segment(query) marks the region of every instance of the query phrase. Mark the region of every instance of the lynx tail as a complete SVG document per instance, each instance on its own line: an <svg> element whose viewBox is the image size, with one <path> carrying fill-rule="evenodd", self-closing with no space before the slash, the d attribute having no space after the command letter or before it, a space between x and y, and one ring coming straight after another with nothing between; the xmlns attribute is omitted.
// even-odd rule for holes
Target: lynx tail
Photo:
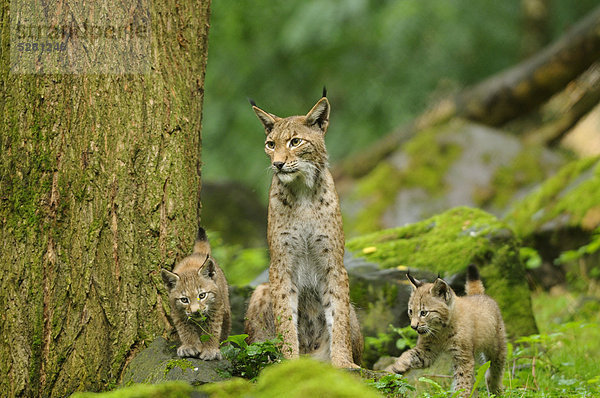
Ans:
<svg viewBox="0 0 600 398"><path fill-rule="evenodd" d="M197 238L193 250L193 254L199 254L205 256L211 254L211 249L207 237L205 230L201 227L199 227Z"/></svg>
<svg viewBox="0 0 600 398"><path fill-rule="evenodd" d="M479 272L477 266L473 264L470 264L467 269L467 279L465 289L467 295L471 295L484 294L485 289L481 280Z"/></svg>

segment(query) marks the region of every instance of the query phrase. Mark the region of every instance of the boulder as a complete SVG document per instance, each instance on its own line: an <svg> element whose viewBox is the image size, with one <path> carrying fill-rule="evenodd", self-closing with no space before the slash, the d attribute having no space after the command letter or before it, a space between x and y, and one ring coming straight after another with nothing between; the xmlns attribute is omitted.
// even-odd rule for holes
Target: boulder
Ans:
<svg viewBox="0 0 600 398"><path fill-rule="evenodd" d="M439 274L447 280L459 295L464 292L465 272L467 266L472 263L477 265L488 294L498 302L505 320L508 336L513 337L538 333L531 305L531 300L524 267L519 256L519 241L508 226L489 213L474 208L458 207L420 222L403 227L385 230L355 238L347 242L347 249L351 254L346 261L351 280L351 299L357 306L364 336L373 336L388 332L388 324L398 327L408 326L407 303L411 291L405 276L408 270L416 277L431 281ZM372 365L376 355L366 351L364 366ZM391 355L398 355L398 350L392 345L383 348Z"/></svg>
<svg viewBox="0 0 600 398"><path fill-rule="evenodd" d="M542 184L534 191L512 206L504 219L514 230L518 235L527 240L532 239L539 235L549 235L554 240L566 231L580 230L589 233L600 226L600 157L590 157L570 162L559 170L555 175Z"/></svg>
<svg viewBox="0 0 600 398"><path fill-rule="evenodd" d="M192 385L198 385L220 381L225 379L223 371L229 369L230 365L227 360L205 361L195 358L179 358L176 353L177 343L158 337L145 349L135 356L127 366L122 379L122 385L127 386L134 383L145 383L156 384L171 381L184 381Z"/></svg>
<svg viewBox="0 0 600 398"><path fill-rule="evenodd" d="M597 267L600 255L600 157L590 157L570 162L535 190L512 206L504 219L523 241L524 245L534 248L539 254L538 266L530 271L535 282L545 288L550 288L565 281L566 268L561 266L574 263L577 275L585 269Z"/></svg>
<svg viewBox="0 0 600 398"><path fill-rule="evenodd" d="M341 185L340 194L342 210L345 217L345 226L350 235L366 233L416 222L457 206L479 207L498 216L502 215L513 200L522 197L536 185L555 173L566 161L565 155L537 146L524 145L519 138L496 129L459 119L454 119L449 122L420 132L385 159L379 162L375 168L352 184L348 182Z"/></svg>

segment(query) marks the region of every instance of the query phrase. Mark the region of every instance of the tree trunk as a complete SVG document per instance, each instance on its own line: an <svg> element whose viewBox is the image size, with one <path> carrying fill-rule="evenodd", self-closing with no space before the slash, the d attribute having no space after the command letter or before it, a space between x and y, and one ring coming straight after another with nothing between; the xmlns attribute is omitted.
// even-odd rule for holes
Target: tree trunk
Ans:
<svg viewBox="0 0 600 398"><path fill-rule="evenodd" d="M12 7L4 0L0 13L2 42L0 96L0 252L2 271L0 286L0 396L65 396L76 390L100 390L117 382L126 363L147 341L170 330L160 273L161 266L169 267L191 250L199 218L201 119L210 1L171 0L148 2L151 54L148 73L100 74L88 64L64 70L80 74L18 74L8 52L18 45L10 29ZM46 27L61 14L72 15L68 10L47 8ZM122 54L114 53L102 61L111 65L123 65Z"/></svg>

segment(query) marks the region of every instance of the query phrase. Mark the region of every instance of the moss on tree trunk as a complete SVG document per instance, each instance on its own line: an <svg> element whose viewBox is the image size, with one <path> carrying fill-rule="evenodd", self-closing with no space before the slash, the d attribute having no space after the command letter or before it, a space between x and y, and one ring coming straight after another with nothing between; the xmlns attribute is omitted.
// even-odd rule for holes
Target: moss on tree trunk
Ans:
<svg viewBox="0 0 600 398"><path fill-rule="evenodd" d="M0 16L2 45L0 74L0 243L2 271L0 286L0 375L0 396L65 396L76 390L100 390L117 381L128 360L150 339L170 329L161 295L160 266L168 267L188 252L193 241L199 217L201 120L210 2L172 1L151 2L151 73L122 75L66 74L40 75L10 73L10 2L3 0Z"/></svg>

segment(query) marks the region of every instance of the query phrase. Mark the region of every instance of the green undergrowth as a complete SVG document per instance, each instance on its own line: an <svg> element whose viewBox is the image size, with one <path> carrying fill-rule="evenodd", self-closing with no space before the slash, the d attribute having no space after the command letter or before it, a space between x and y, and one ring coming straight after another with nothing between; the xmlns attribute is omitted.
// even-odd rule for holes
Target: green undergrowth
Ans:
<svg viewBox="0 0 600 398"><path fill-rule="evenodd" d="M71 397L74 398L135 398L188 398L194 396L196 389L188 383L180 381L176 381L159 384L138 384L108 392L101 393L85 392L74 393Z"/></svg>
<svg viewBox="0 0 600 398"><path fill-rule="evenodd" d="M327 364L308 358L301 358L297 360L283 362L270 366L263 370L255 383L239 378L235 378L229 381L202 386L199 390L206 393L212 398L240 397L275 398L285 397L290 398L321 397L360 397L369 398L381 397L376 390L365 384L360 378L345 371L334 368Z"/></svg>
<svg viewBox="0 0 600 398"><path fill-rule="evenodd" d="M281 348L282 340L280 337L262 342L257 342L250 344L246 343L247 334L229 336L223 343L221 350L224 358L230 361L231 367L227 372L229 377L240 377L252 380L256 379L262 369L272 364L281 362L282 358Z"/></svg>

